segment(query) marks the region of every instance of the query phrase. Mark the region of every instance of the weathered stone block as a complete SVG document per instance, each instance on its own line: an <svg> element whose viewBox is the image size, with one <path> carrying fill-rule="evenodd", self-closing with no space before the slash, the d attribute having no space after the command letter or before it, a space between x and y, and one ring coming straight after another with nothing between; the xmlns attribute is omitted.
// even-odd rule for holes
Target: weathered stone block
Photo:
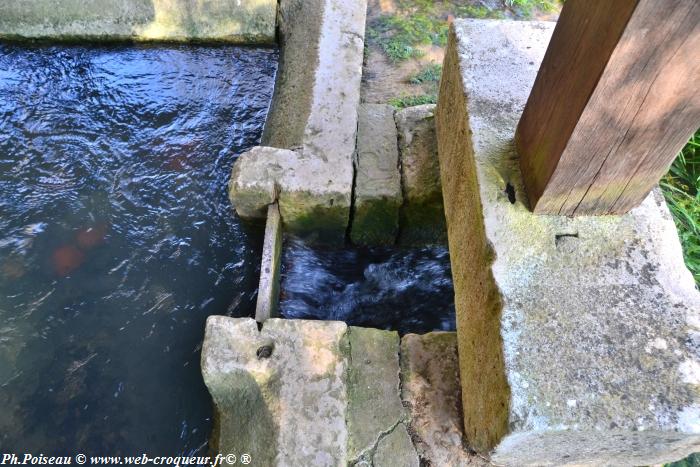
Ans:
<svg viewBox="0 0 700 467"><path fill-rule="evenodd" d="M227 0L210 0L205 2L194 0L33 0L29 1L0 1L0 38L35 38L69 40L79 39L102 40L215 41L237 43L271 43L275 41L277 0L241 0L234 2Z"/></svg>
<svg viewBox="0 0 700 467"><path fill-rule="evenodd" d="M356 244L369 245L394 245L397 236L399 225L399 212L402 202L402 195L400 175L396 125L394 119L394 108L388 105L376 104L362 104L359 109L357 148L356 177L354 195L354 214L350 239Z"/></svg>
<svg viewBox="0 0 700 467"><path fill-rule="evenodd" d="M279 183L280 207L286 230L309 240L316 240L327 243L343 243L349 222L354 174L354 161L364 43L366 0L349 2L340 0L281 0L280 31L282 38L282 51L276 86L262 140L264 145L292 150L298 154L296 163L285 167L294 168L293 189ZM238 211L245 218L249 213Z"/></svg>
<svg viewBox="0 0 700 467"><path fill-rule="evenodd" d="M401 365L402 399L408 408L411 418L410 426L420 458L435 466L486 466L487 462L475 455L471 454L467 448L464 437L461 404L461 393L457 347L457 334L453 332L433 332L424 335L408 334L401 339Z"/></svg>
<svg viewBox="0 0 700 467"><path fill-rule="evenodd" d="M348 408L347 421L349 433L348 456L351 463L373 463L378 467L382 465L401 465L377 463L376 458L379 449L389 436L396 432L404 431L408 416L402 404L400 396L399 338L398 333L372 329L349 327L350 362L348 376ZM409 444L394 451L393 455L405 455L409 458L418 458L409 438ZM399 438L395 443L402 443Z"/></svg>
<svg viewBox="0 0 700 467"><path fill-rule="evenodd" d="M402 406L399 389L399 339L395 332L349 327L341 322L268 319L259 331L255 320L213 316L208 319L202 353L202 373L215 405L218 422L213 438L219 442L216 448L221 454L249 452L257 465L297 465L336 466L357 463L380 467L398 464L384 461L386 448L390 447L394 458L411 459L410 465L417 465L417 456L413 444L400 437L406 432L407 414Z"/></svg>
<svg viewBox="0 0 700 467"><path fill-rule="evenodd" d="M420 461L413 446L412 441L405 425L399 424L390 432L379 441L377 448L372 458L372 465L375 467L419 467Z"/></svg>
<svg viewBox="0 0 700 467"><path fill-rule="evenodd" d="M440 178L440 171L435 130L434 113L435 105L430 104L406 108L396 112L395 118L398 129L401 177L404 199L400 220L401 230L399 243L403 245L420 245L446 242L446 230Z"/></svg>
<svg viewBox="0 0 700 467"><path fill-rule="evenodd" d="M570 218L534 215L528 210L513 142L514 132L553 28L553 23L458 20L451 29L436 114L440 164L456 302L464 421L468 443L485 454L493 449L492 460L500 465L645 465L674 460L700 448L700 297L685 266L675 227L661 195L654 191L638 209L620 217Z"/></svg>
<svg viewBox="0 0 700 467"><path fill-rule="evenodd" d="M331 184L328 178L327 167L315 157L288 150L265 147L255 147L241 155L234 164L229 184L229 197L238 214L244 218L264 218L269 204L278 201L281 215L285 230L302 235L312 240L331 243L341 241L347 227L351 197L351 189L344 191L334 191L333 188L344 189Z"/></svg>

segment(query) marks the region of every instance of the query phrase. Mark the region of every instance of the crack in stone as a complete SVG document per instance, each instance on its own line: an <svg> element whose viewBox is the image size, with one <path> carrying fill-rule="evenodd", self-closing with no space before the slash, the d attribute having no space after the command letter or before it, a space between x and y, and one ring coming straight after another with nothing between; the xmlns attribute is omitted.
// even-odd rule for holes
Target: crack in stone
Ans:
<svg viewBox="0 0 700 467"><path fill-rule="evenodd" d="M411 438L411 442L418 455L418 451L410 435L409 425L410 421L410 415L403 402L402 393L402 375L400 363L401 355L400 339L396 354L399 364L399 368L397 376L398 381L397 394L403 408L401 416L387 429L379 432L377 436L370 446L361 451L355 458L349 460L348 465L353 466L372 467L374 464L374 457L379 446L383 439L392 434L400 425L404 425L404 427L409 434L409 438ZM348 326L348 348L349 352L348 363L348 377L352 368L352 347L349 335L351 331ZM348 421L348 414L346 411L346 425Z"/></svg>
<svg viewBox="0 0 700 467"><path fill-rule="evenodd" d="M353 466L358 465L362 465L373 466L373 459L377 449L382 440L393 433L398 426L404 424L404 419L399 419L389 428L389 429L379 432L376 439L371 446L360 452L356 458L350 461L349 465Z"/></svg>

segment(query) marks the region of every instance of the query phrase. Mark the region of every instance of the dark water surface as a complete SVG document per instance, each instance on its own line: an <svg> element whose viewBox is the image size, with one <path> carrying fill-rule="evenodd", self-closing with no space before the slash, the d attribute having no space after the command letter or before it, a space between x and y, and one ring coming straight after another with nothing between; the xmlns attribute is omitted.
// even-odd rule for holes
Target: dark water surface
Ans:
<svg viewBox="0 0 700 467"><path fill-rule="evenodd" d="M400 333L426 333L434 330L453 331L455 327L454 296L448 247L400 248L312 248L296 238L285 238L283 257L280 311L285 318L333 320L345 321L351 325L396 330Z"/></svg>
<svg viewBox="0 0 700 467"><path fill-rule="evenodd" d="M211 314L249 315L253 310L259 270L261 233L247 231L232 217L225 187L235 154L258 142L273 88L278 53L271 49L224 47L24 47L0 44L0 451L54 454L134 454L173 455L205 451L211 413L209 398L200 376L199 358L205 318Z"/></svg>

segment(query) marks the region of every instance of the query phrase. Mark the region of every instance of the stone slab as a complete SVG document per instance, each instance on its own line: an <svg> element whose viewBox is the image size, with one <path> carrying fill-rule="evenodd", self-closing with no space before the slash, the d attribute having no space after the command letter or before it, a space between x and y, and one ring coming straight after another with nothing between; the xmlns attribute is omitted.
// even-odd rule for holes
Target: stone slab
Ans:
<svg viewBox="0 0 700 467"><path fill-rule="evenodd" d="M240 155L234 165L229 183L229 198L237 213L244 218L265 218L268 205L277 200L285 231L305 237L309 241L315 240L325 243L342 243L348 222L351 191L334 191L327 181L328 175L326 166L315 157L296 151L258 146Z"/></svg>
<svg viewBox="0 0 700 467"><path fill-rule="evenodd" d="M350 349L350 361L348 377L348 406L347 423L349 432L348 455L351 463L366 462L372 458L382 440L389 434L395 431L398 425L403 425L407 420L407 414L402 404L400 395L399 362L399 337L397 333L373 329L351 327L348 334ZM411 444L409 451L415 452Z"/></svg>
<svg viewBox="0 0 700 467"><path fill-rule="evenodd" d="M354 195L354 213L351 230L351 240L357 245L392 245L396 242L399 226L399 210L402 204L402 195L396 127L394 119L394 109L391 105L373 104L362 104L359 108L359 116L357 146L356 175Z"/></svg>
<svg viewBox="0 0 700 467"><path fill-rule="evenodd" d="M66 40L104 40L211 41L235 43L274 43L277 9L277 0L209 0L205 2L193 0L28 0L26 1L0 1L0 38L20 38Z"/></svg>
<svg viewBox="0 0 700 467"><path fill-rule="evenodd" d="M408 108L397 111L395 117L398 130L402 189L404 197L404 204L401 209L399 244L409 246L418 246L428 244L445 244L447 237L443 205L434 117L435 104L428 104Z"/></svg>
<svg viewBox="0 0 700 467"><path fill-rule="evenodd" d="M420 467L420 460L413 445L409 434L404 424L399 424L390 432L380 440L372 459L374 467Z"/></svg>
<svg viewBox="0 0 700 467"><path fill-rule="evenodd" d="M470 452L466 444L462 426L461 393L457 347L457 334L453 332L432 332L424 335L408 334L401 339L401 363L402 399L409 411L411 418L410 427L413 434L413 439L421 458L434 466L487 466L487 462Z"/></svg>
<svg viewBox="0 0 700 467"><path fill-rule="evenodd" d="M208 318L202 353L202 375L213 399L218 422L213 435L214 449L223 454L249 452L257 465L299 465L332 466L358 464L371 465L380 445L390 444L396 457L412 459L417 456L413 444L397 439L386 440L396 431L406 430L407 415L401 403L399 385L399 339L395 332L349 327L342 322L269 319L264 322L260 331L255 320L213 316Z"/></svg>
<svg viewBox="0 0 700 467"><path fill-rule="evenodd" d="M259 283L255 317L257 322L261 323L270 318L275 318L279 316L280 273L281 269L282 235L281 219L277 202L268 206L261 265L261 271Z"/></svg>
<svg viewBox="0 0 700 467"><path fill-rule="evenodd" d="M299 154L291 168L295 169L292 187L279 182L280 208L286 231L307 239L327 243L343 243L349 222L354 176L354 162L364 43L366 0L348 2L341 0L282 0L280 4L281 56L275 91L262 140L264 145L293 151ZM237 174L245 179L248 175L245 170L239 169ZM247 213L238 211L245 218Z"/></svg>
<svg viewBox="0 0 700 467"><path fill-rule="evenodd" d="M494 449L491 460L500 465L641 465L671 461L700 449L700 296L685 266L675 226L660 192L655 191L637 208L623 216L569 218L533 215L527 205L512 138L553 29L552 23L457 20L451 27L436 116L441 173L456 301L464 421L468 443L485 454Z"/></svg>

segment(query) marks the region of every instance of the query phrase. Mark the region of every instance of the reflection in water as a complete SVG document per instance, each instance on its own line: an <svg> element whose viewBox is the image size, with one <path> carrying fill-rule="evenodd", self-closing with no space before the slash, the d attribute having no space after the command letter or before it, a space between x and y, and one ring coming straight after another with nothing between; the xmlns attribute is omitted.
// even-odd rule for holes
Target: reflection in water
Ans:
<svg viewBox="0 0 700 467"><path fill-rule="evenodd" d="M446 247L428 247L417 249L375 248L351 248L335 249L310 247L298 239L286 238L283 254L281 313L285 318L340 320L352 325L396 330L403 334L411 332L423 333L435 330L451 331L455 329L454 297L448 251Z"/></svg>
<svg viewBox="0 0 700 467"><path fill-rule="evenodd" d="M205 318L211 314L247 315L252 313L258 276L261 231L248 232L232 217L225 186L234 155L257 143L272 92L277 56L276 50L227 47L27 47L0 45L0 451L58 454L128 454L171 455L204 451L209 428L210 401L199 372L199 354Z"/></svg>

